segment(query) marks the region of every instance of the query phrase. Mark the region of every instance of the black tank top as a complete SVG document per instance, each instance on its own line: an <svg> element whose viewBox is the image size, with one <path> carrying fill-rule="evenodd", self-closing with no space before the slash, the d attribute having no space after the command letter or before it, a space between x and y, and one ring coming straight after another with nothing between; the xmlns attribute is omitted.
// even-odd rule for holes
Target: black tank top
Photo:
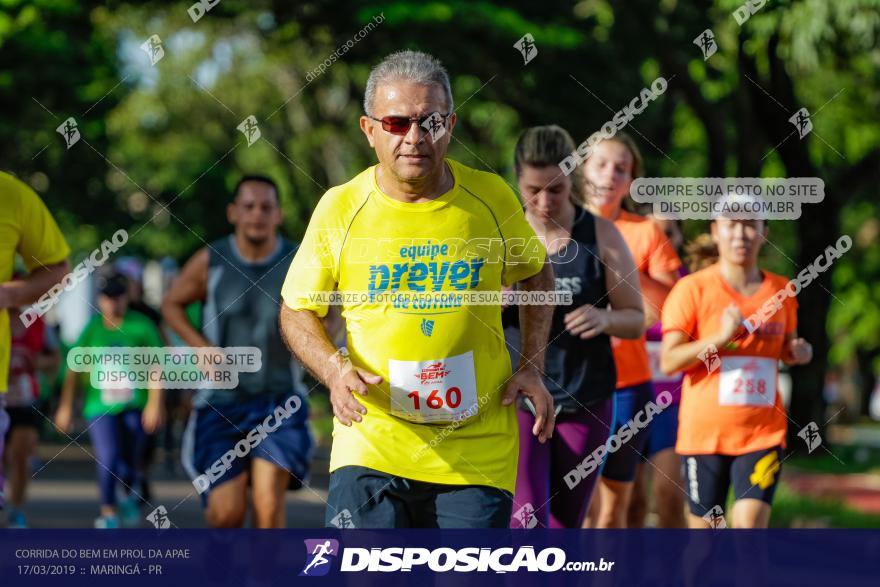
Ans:
<svg viewBox="0 0 880 587"><path fill-rule="evenodd" d="M562 406L562 412L575 412L605 400L613 394L616 384L616 372L609 335L603 334L585 340L567 333L564 324L564 315L588 303L605 310L609 303L603 266L596 237L595 217L581 208L572 228L571 240L568 245L549 257L555 276L555 290L572 292L572 305L557 305L553 314L548 346L546 352L544 382L558 406ZM502 313L506 337L514 367L519 363L520 335L518 324L518 306L510 306Z"/></svg>
<svg viewBox="0 0 880 587"><path fill-rule="evenodd" d="M296 250L295 244L280 237L275 251L266 258L256 262L249 261L240 256L233 235L212 242L209 247L209 266L207 296L202 312L203 333L212 344L223 347L234 346L252 346L261 349L262 363L260 370L254 373L239 372L239 386L235 390L201 389L193 402L198 408L208 403L240 401L243 395L288 395L292 392L304 393L303 371L298 362L294 361L282 338L278 322L281 289L291 260Z"/></svg>

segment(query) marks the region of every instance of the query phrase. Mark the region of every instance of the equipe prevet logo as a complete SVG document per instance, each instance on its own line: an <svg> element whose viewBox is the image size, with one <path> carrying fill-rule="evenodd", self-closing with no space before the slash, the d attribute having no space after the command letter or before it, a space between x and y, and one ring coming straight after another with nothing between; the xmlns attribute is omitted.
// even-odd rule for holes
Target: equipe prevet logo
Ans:
<svg viewBox="0 0 880 587"><path fill-rule="evenodd" d="M324 576L330 571L332 564L332 560L338 556L339 552L339 544L337 540L333 539L306 539L304 541L307 553L307 561L299 576Z"/></svg>

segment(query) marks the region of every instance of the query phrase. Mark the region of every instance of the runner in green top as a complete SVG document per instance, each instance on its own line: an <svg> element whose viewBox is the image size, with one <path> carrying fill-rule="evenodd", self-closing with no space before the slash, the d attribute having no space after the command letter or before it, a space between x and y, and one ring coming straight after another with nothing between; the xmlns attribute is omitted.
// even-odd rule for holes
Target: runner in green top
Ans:
<svg viewBox="0 0 880 587"><path fill-rule="evenodd" d="M94 387L89 379L84 406L84 416L89 422L88 428L97 464L97 473L101 499L101 515L95 522L96 528L114 528L119 526L116 491L118 480L127 497L121 506L122 521L129 525L135 525L140 519L140 497L133 488L138 487L143 472L138 465L142 460L146 434L154 431L160 423L162 415L161 389L125 389L101 389ZM111 275L99 279L98 313L85 327L74 347L162 347L162 341L157 327L145 316L127 309L126 279L120 275ZM79 374L68 369L64 382L60 404L54 421L60 430L67 432L71 429L74 398ZM83 374L83 378L90 379L89 374Z"/></svg>
<svg viewBox="0 0 880 587"><path fill-rule="evenodd" d="M133 347L140 346L159 347L163 346L157 328L148 318L135 311L126 311L117 328L108 328L102 315L96 315L89 321L76 343L75 347ZM142 410L147 406L148 391L144 389L99 389L92 384L90 377L84 376L86 392L83 413L83 417L88 421L105 414L115 415L130 409Z"/></svg>

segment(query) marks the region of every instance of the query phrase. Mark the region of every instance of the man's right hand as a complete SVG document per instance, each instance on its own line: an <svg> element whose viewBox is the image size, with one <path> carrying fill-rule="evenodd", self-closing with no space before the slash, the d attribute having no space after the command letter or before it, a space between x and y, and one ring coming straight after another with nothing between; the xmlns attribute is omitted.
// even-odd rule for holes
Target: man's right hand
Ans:
<svg viewBox="0 0 880 587"><path fill-rule="evenodd" d="M351 426L353 421L362 422L362 416L368 413L366 409L354 396L354 392L366 397L368 391L367 384L376 385L382 382L384 378L357 367L352 367L337 377L330 387L330 399L334 415L344 426Z"/></svg>

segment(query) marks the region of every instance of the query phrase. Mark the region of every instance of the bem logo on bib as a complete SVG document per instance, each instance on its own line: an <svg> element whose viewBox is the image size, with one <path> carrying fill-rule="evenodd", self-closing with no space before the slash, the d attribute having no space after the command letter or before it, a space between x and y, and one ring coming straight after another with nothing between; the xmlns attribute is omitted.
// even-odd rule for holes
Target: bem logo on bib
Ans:
<svg viewBox="0 0 880 587"><path fill-rule="evenodd" d="M444 369L443 362L437 362L421 370L419 374L419 378L422 384L430 384L430 383L443 380L446 376L450 374L451 370Z"/></svg>
<svg viewBox="0 0 880 587"><path fill-rule="evenodd" d="M757 372L760 368L756 361L750 361L741 366L740 370L744 372Z"/></svg>

